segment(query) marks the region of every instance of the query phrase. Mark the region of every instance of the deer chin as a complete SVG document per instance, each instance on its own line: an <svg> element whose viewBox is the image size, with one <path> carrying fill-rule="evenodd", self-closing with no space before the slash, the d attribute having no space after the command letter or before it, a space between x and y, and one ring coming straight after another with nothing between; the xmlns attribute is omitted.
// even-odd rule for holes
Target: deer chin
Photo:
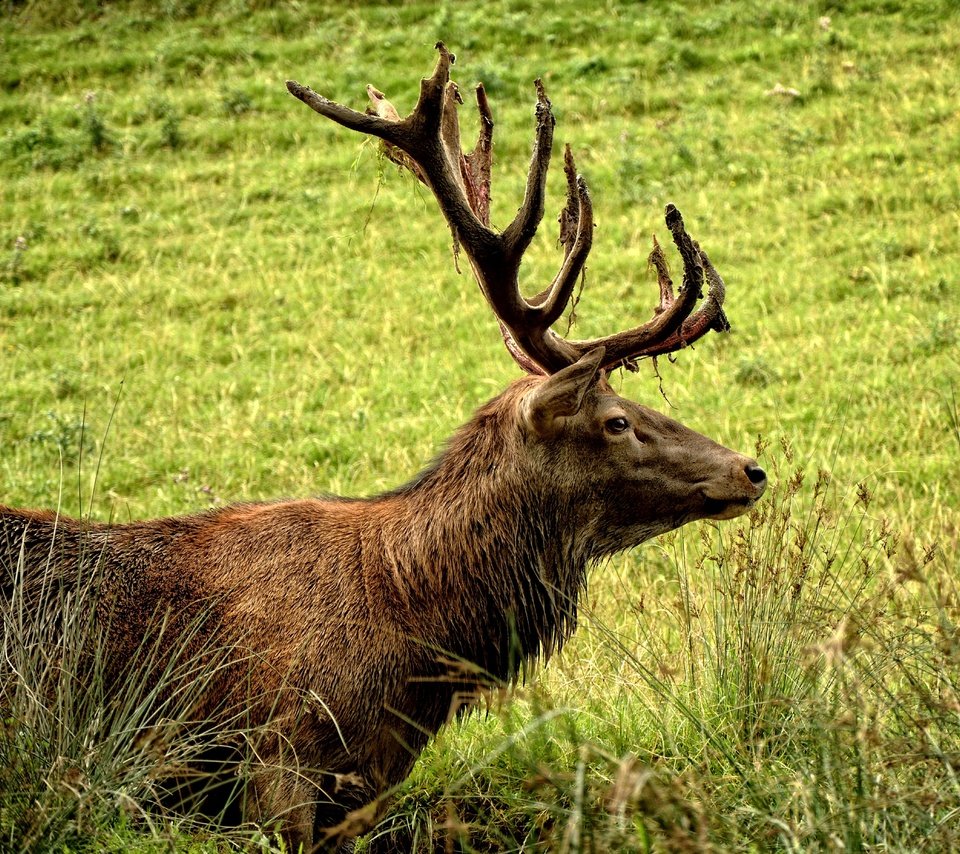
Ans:
<svg viewBox="0 0 960 854"><path fill-rule="evenodd" d="M734 518L748 512L756 503L757 499L740 497L733 499L722 499L705 496L705 510L703 518L715 520L725 520Z"/></svg>

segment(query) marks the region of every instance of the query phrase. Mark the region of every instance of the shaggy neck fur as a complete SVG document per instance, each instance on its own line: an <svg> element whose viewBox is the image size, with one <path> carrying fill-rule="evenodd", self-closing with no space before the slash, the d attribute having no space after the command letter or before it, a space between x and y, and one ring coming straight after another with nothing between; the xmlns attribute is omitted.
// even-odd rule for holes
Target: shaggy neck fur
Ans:
<svg viewBox="0 0 960 854"><path fill-rule="evenodd" d="M442 651L474 664L496 680L515 680L525 664L559 649L575 628L578 596L585 582L587 550L577 539L575 507L548 490L535 491L541 479L519 466L529 458L522 450L524 438L517 422L517 400L530 384L522 380L483 408L455 435L438 461L413 482L382 499L393 504L384 533L386 551L401 597L412 612L427 616L438 632L433 640Z"/></svg>

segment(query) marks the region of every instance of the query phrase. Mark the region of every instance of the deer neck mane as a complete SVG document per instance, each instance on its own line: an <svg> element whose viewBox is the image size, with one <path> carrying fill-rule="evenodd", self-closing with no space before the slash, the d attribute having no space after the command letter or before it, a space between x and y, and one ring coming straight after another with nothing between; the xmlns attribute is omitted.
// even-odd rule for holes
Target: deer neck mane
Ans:
<svg viewBox="0 0 960 854"><path fill-rule="evenodd" d="M399 502L392 516L397 522L389 551L396 556L395 573L402 575L411 607L430 616L438 628L437 644L500 680L515 680L526 664L557 651L576 627L578 595L585 585L588 550L577 543L574 508L551 494L529 469L517 418L517 401L528 383L522 380L480 409L453 437L439 459L412 482L389 495L390 502Z"/></svg>

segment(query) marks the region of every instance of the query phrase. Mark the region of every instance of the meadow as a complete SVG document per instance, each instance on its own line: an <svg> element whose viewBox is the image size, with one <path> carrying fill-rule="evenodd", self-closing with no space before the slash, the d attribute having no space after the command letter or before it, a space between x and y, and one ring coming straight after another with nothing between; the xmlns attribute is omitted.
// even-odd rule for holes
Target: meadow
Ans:
<svg viewBox="0 0 960 854"><path fill-rule="evenodd" d="M425 753L382 824L358 846L424 851L949 850L960 846L960 285L960 9L954 0L629 2L260 3L254 1L0 3L0 502L117 520L177 514L234 501L320 494L371 495L412 479L472 411L517 375L470 273L456 274L448 232L432 199L366 140L314 115L285 91L290 77L360 110L371 82L407 112L441 38L458 56L454 77L464 86L483 80L496 118L492 222L507 223L521 200L532 136L535 77L542 77L555 108L558 146L569 141L592 192L598 227L572 335L592 338L647 319L657 299L646 258L667 202L675 203L727 282L731 333L613 379L618 390L760 460L776 484L749 518L691 526L594 569L578 633L562 652L503 701L446 729ZM16 702L43 703L9 662L18 638L5 628L0 737L0 848L211 851L280 844L271 835L221 834L144 810L143 762L129 757L122 724L107 737L94 708L58 733L31 731ZM563 206L563 173L554 164L544 222L522 269L528 293L546 286L560 262L553 216Z"/></svg>

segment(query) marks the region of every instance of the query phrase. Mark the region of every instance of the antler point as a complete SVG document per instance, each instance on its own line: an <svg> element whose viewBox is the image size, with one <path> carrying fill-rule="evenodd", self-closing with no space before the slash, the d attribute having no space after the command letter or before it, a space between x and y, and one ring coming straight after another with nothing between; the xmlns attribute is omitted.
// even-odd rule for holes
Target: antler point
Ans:
<svg viewBox="0 0 960 854"><path fill-rule="evenodd" d="M672 230L677 226L682 227L683 220L680 212L672 203L668 203L665 207L665 221L667 226Z"/></svg>
<svg viewBox="0 0 960 854"><path fill-rule="evenodd" d="M448 57L451 64L454 64L456 60L456 55L450 52L442 40L435 43L435 49L439 51L442 56Z"/></svg>

